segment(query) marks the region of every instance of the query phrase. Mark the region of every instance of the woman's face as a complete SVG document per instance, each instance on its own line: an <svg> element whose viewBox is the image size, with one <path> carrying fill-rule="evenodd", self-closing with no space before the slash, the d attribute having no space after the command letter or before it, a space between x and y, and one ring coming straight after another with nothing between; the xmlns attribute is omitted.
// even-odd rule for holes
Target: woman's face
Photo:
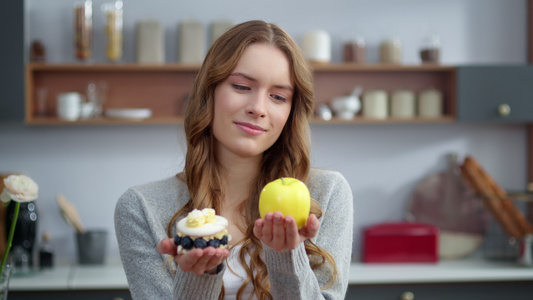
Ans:
<svg viewBox="0 0 533 300"><path fill-rule="evenodd" d="M229 76L216 87L214 97L214 118L212 127L213 133L218 143L217 148L220 155L234 154L244 157L256 156L261 154L275 143L280 135L289 115L291 109L294 85L290 73L289 60L283 52L274 46L266 44L252 44L246 48L235 69Z"/></svg>

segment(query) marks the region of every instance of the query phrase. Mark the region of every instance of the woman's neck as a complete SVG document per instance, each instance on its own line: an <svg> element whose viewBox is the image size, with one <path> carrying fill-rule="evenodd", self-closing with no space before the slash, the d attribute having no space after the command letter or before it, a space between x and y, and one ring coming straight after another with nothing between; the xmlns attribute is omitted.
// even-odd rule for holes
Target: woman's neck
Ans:
<svg viewBox="0 0 533 300"><path fill-rule="evenodd" d="M256 178L259 170L260 160L254 158L252 159L247 158L245 159L228 160L222 163L223 167L222 187L224 194L224 202L230 206L237 205L239 204L249 196L250 189Z"/></svg>

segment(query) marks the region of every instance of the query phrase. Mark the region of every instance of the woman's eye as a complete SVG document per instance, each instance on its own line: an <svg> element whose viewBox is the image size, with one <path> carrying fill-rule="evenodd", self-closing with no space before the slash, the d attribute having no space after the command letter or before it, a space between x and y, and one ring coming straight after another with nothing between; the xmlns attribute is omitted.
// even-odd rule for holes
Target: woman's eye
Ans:
<svg viewBox="0 0 533 300"><path fill-rule="evenodd" d="M242 91L246 91L250 90L250 88L246 86L236 84L232 84L232 87L237 90Z"/></svg>
<svg viewBox="0 0 533 300"><path fill-rule="evenodd" d="M272 98L278 101L286 102L287 100L286 98L278 95L272 94L274 95L271 95Z"/></svg>

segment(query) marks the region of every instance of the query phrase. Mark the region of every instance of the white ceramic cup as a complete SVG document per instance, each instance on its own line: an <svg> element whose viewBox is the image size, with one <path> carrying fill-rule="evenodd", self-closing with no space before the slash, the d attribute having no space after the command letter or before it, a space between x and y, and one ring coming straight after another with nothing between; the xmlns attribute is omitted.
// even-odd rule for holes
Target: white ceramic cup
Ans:
<svg viewBox="0 0 533 300"><path fill-rule="evenodd" d="M57 103L56 107L57 117L64 120L73 121L77 120L80 117L81 111L82 95L76 92L67 92L65 93L58 94L57 99Z"/></svg>

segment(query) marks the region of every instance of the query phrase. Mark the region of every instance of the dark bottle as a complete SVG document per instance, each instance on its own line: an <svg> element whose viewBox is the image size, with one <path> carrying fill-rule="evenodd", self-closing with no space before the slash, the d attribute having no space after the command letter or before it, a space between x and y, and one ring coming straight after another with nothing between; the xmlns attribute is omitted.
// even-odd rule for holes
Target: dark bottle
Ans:
<svg viewBox="0 0 533 300"><path fill-rule="evenodd" d="M37 211L35 203L31 202L26 202L24 203L20 203L19 215L17 221L12 243L12 247L21 246L29 255L29 266L34 267L33 257L33 253L36 238L37 226ZM6 237L9 236L9 232L14 215L15 205L15 201L11 201L7 209L5 226L6 230Z"/></svg>
<svg viewBox="0 0 533 300"><path fill-rule="evenodd" d="M39 265L40 269L52 268L54 265L54 250L50 242L50 235L47 231L43 235L39 252Z"/></svg>

